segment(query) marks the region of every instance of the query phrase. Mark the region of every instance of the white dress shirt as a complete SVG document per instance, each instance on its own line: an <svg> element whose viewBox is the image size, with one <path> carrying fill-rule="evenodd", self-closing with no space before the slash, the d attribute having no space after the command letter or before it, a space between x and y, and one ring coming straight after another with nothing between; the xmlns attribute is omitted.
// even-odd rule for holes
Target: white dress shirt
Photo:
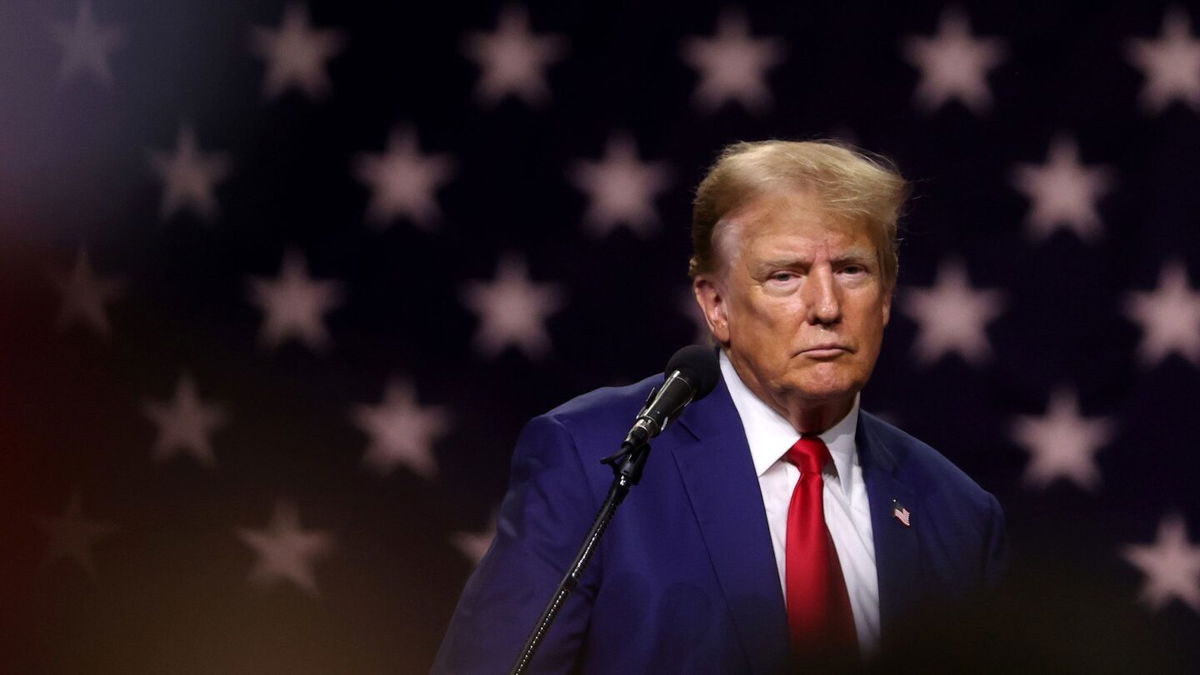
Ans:
<svg viewBox="0 0 1200 675"><path fill-rule="evenodd" d="M829 448L833 462L823 468L823 497L825 520L832 537L846 584L860 648L865 654L878 644L879 632L878 581L868 499L855 439L860 401L856 395L851 411L845 417L819 436ZM783 458L789 449L801 436L784 417L764 403L743 382L723 350L719 359L723 377L742 422L758 478L779 575L781 592L786 590L786 539L788 507L801 471Z"/></svg>

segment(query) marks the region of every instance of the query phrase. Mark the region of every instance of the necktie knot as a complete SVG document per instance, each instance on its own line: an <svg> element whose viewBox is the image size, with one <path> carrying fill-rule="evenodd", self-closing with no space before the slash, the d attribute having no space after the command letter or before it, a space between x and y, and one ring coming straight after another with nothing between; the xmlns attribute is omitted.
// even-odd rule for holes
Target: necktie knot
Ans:
<svg viewBox="0 0 1200 675"><path fill-rule="evenodd" d="M827 446L818 436L800 438L787 452L786 459L800 470L803 475L820 475L822 468L831 458L830 452Z"/></svg>

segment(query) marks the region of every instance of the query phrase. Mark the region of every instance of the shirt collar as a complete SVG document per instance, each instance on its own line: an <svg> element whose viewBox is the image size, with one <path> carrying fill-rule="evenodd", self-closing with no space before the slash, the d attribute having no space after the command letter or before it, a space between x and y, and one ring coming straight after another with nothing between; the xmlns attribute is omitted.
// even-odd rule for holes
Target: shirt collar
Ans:
<svg viewBox="0 0 1200 675"><path fill-rule="evenodd" d="M722 375L743 425L757 475L761 476L786 454L788 450L801 436L785 418L757 397L742 381L725 352L721 350L719 358ZM837 477L843 489L848 491L852 466L858 463L856 439L860 395L856 394L851 409L846 416L823 433L818 434L830 450Z"/></svg>

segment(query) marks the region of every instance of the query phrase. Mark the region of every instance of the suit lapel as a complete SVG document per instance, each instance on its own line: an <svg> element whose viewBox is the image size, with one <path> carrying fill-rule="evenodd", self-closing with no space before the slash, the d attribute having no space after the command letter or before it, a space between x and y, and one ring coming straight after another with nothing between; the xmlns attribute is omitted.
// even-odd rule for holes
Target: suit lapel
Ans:
<svg viewBox="0 0 1200 675"><path fill-rule="evenodd" d="M670 445L717 577L733 618L734 625L752 672L760 673L775 672L786 660L788 652L787 618L758 481L741 422L725 385L722 381L708 397L692 405L678 423L691 434L678 434L680 441Z"/></svg>
<svg viewBox="0 0 1200 675"><path fill-rule="evenodd" d="M895 455L881 441L877 432L879 421L868 413L861 413L856 439L870 506L879 590L880 618L885 636L890 625L917 601L919 590L918 578L920 563L916 529L920 527L922 515L914 492L896 477L898 465ZM895 514L896 505L909 510L910 526L905 526Z"/></svg>

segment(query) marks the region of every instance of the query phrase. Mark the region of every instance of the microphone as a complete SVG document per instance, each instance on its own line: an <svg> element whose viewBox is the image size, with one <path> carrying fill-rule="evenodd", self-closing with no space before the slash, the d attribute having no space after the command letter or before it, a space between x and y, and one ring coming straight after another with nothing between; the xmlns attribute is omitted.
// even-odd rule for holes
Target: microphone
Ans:
<svg viewBox="0 0 1200 675"><path fill-rule="evenodd" d="M670 422L677 418L688 404L704 397L714 389L720 377L720 371L716 354L712 348L699 345L691 345L678 350L669 360L665 370L666 378L663 384L651 393L622 444L622 448L637 448L662 432Z"/></svg>
<svg viewBox="0 0 1200 675"><path fill-rule="evenodd" d="M562 579L527 640L509 674L518 675L526 673L530 662L570 593L576 588L612 519L617 509L633 486L638 484L650 450L647 441L657 435L682 412L686 405L705 396L715 388L720 376L718 360L713 349L695 345L678 350L667 363L665 383L652 391L618 453L600 461L613 467L614 480L604 501L570 568Z"/></svg>

